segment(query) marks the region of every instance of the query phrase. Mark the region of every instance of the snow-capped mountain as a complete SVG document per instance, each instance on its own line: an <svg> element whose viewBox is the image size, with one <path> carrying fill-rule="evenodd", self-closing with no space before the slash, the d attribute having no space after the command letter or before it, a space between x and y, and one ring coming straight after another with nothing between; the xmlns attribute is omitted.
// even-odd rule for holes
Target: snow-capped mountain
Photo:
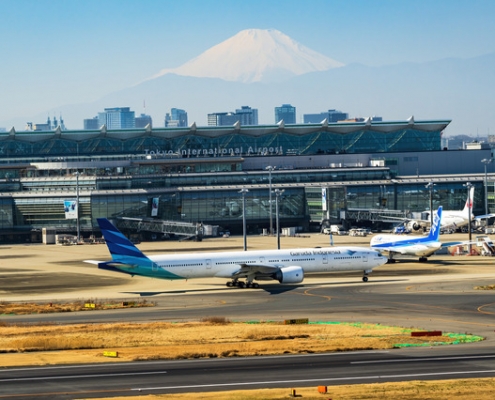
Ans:
<svg viewBox="0 0 495 400"><path fill-rule="evenodd" d="M165 69L156 74L152 79L171 73L183 76L206 78L218 78L223 80L247 83L258 82L268 82L305 74L310 72L323 71L344 66L344 64L327 57L300 44L278 30L272 29L265 30L259 29L248 29L240 32L234 36L211 48L179 67L171 69Z"/></svg>

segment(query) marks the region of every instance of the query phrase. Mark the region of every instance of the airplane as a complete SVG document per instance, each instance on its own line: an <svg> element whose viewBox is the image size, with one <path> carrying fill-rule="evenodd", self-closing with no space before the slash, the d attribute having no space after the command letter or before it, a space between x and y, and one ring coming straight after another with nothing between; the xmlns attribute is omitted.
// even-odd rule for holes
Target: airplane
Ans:
<svg viewBox="0 0 495 400"><path fill-rule="evenodd" d="M469 214L471 211L471 220L488 218L495 215L484 215L475 217L472 212L474 193L474 187L471 187L463 210L444 210L442 218L441 227L443 229L453 231L468 224L469 220ZM404 227L410 231L417 231L425 227L430 226L430 218L417 220L391 217L387 219L399 219L404 221ZM430 210L424 212L429 215Z"/></svg>
<svg viewBox="0 0 495 400"><path fill-rule="evenodd" d="M383 254L388 254L389 259L389 263L395 262L394 255L413 256L419 256L419 262L426 262L427 258L442 247L449 247L463 242L457 242L443 243L439 241L440 230L442 222L442 206L440 206L434 216L433 224L427 237L419 236L408 236L402 237L395 235L391 235L387 234L374 236L370 242L370 247L379 251Z"/></svg>
<svg viewBox="0 0 495 400"><path fill-rule="evenodd" d="M97 220L112 258L110 261L85 260L85 262L98 265L98 268L128 274L169 280L213 277L228 278L227 287L258 288L259 284L252 281L257 280L261 281L276 280L281 284L302 282L306 274L363 270L363 282L368 282L368 275L375 268L387 263L387 258L377 251L369 248L357 247L346 247L307 248L280 250L267 250L224 252L202 252L177 255L160 255L146 256L106 218L98 218Z"/></svg>

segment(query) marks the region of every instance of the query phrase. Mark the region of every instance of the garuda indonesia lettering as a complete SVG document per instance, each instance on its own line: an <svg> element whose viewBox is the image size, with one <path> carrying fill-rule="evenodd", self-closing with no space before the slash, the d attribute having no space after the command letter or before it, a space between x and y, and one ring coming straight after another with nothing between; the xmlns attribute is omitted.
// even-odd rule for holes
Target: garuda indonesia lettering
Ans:
<svg viewBox="0 0 495 400"><path fill-rule="evenodd" d="M254 280L263 281L276 280L282 283L299 283L303 281L305 274L344 271L363 271L363 281L367 281L372 269L386 263L387 259L378 252L369 248L353 247L309 248L301 249L222 252L203 252L175 255L158 255L146 256L133 244L107 219L99 218L98 222L112 258L112 261L104 261L86 260L86 262L97 264L99 268L134 275L173 280L211 277L228 278L227 286L250 287L260 287Z"/></svg>

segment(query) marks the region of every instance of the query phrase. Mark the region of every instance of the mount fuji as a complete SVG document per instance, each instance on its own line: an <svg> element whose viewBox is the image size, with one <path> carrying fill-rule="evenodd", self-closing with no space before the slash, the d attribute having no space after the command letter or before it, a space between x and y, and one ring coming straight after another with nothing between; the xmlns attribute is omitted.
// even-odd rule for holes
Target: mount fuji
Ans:
<svg viewBox="0 0 495 400"><path fill-rule="evenodd" d="M163 70L151 78L156 78L171 73L183 76L206 78L217 78L225 80L245 83L278 81L312 72L323 71L344 66L344 64L316 52L298 43L278 30L270 29L266 30L256 29L248 29L241 32L219 44L214 46L195 58L176 68Z"/></svg>
<svg viewBox="0 0 495 400"><path fill-rule="evenodd" d="M258 109L259 124L275 124L274 107L289 103L297 108L297 121L301 122L303 114L318 113L337 108L353 117L381 116L386 120L405 120L413 115L415 119L453 119L445 133L451 135L485 133L491 122L492 111L495 107L495 52L468 59L451 58L422 63L405 63L372 67L360 64L344 64L307 48L277 30L248 29L241 32L208 50L177 68L164 69L140 83L109 94L92 103L63 105L39 114L0 122L0 126L22 130L27 121L44 122L48 115L62 115L68 129L81 129L84 119L91 118L108 107L129 107L138 114L143 112L152 116L154 127L163 127L165 114L173 107L184 109L188 114L188 122L203 126L207 125L207 114L217 112L229 112L246 105ZM146 106L143 110L143 99Z"/></svg>

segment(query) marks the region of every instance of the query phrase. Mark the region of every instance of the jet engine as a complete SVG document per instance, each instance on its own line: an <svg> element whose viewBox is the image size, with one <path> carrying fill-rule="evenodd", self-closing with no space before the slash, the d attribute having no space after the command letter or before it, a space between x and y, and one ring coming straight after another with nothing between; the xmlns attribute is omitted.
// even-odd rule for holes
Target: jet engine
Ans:
<svg viewBox="0 0 495 400"><path fill-rule="evenodd" d="M421 229L421 224L414 220L412 220L407 223L407 228L411 231L419 231L417 230Z"/></svg>
<svg viewBox="0 0 495 400"><path fill-rule="evenodd" d="M285 267L279 269L275 274L274 278L281 283L299 283L303 281L304 277L304 272L302 268L298 266L291 266Z"/></svg>

